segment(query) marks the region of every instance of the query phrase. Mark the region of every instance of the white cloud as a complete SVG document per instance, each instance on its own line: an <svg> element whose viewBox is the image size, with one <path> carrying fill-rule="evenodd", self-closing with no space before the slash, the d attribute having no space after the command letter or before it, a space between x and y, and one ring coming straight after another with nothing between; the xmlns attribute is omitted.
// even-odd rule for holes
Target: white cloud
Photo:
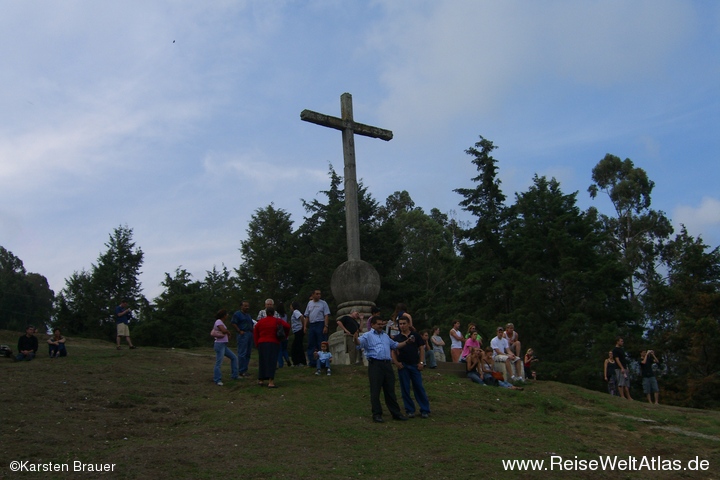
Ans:
<svg viewBox="0 0 720 480"><path fill-rule="evenodd" d="M290 186L299 179L310 180L327 184L327 171L323 170L294 167L289 167L281 159L268 157L265 153L257 150L253 152L240 154L233 154L210 152L203 158L203 165L206 173L211 178L223 178L229 175L242 179L248 180L247 185L254 191L261 193L262 189L274 187L284 188L283 185Z"/></svg>
<svg viewBox="0 0 720 480"><path fill-rule="evenodd" d="M673 220L676 225L685 225L691 235L697 236L704 232L720 230L720 200L716 198L705 196L697 207L682 205L675 208L673 214ZM707 242L713 239L709 239L704 237ZM680 231L677 227L675 231Z"/></svg>
<svg viewBox="0 0 720 480"><path fill-rule="evenodd" d="M381 107L383 117L398 130L417 131L423 136L432 125L445 124L449 118L471 114L476 118L497 116L508 95L540 81L538 95L544 89L562 89L565 82L595 88L602 88L622 82L638 83L651 81L669 67L670 54L686 41L694 25L694 13L691 5L677 2L543 2L539 3L455 1L428 4L429 8L420 13L412 8L416 5L404 3L407 9L400 9L390 1L387 18L368 35L368 47L376 50L384 66L382 80L388 91L387 98Z"/></svg>

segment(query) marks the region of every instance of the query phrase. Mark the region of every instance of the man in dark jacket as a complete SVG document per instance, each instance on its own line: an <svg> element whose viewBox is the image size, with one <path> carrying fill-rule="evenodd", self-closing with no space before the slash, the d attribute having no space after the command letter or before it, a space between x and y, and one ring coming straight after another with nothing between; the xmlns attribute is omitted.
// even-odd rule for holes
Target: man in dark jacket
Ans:
<svg viewBox="0 0 720 480"><path fill-rule="evenodd" d="M38 349L38 342L37 337L34 336L35 328L33 325L29 325L26 329L26 333L19 338L18 343L18 353L15 358L17 362L22 360L29 361L34 358Z"/></svg>

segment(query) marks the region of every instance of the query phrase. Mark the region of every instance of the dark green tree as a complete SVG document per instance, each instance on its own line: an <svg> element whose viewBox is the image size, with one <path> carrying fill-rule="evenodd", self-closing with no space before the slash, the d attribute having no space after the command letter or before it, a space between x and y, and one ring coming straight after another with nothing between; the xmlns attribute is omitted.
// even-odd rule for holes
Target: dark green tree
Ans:
<svg viewBox="0 0 720 480"><path fill-rule="evenodd" d="M385 206L379 208L380 216L385 224L391 224L396 232L395 236L400 246L399 254L395 255L394 267L383 279L387 308L401 301L406 304L413 315L415 327L427 329L440 319L447 318L449 307L452 303L451 297L457 289L458 284L455 273L457 258L454 246L453 224L446 215L435 209L428 215L415 205L407 191L393 193L387 198Z"/></svg>
<svg viewBox="0 0 720 480"><path fill-rule="evenodd" d="M150 317L139 324L133 333L136 342L145 345L150 345L164 347L187 348L195 347L202 344L203 340L210 340L209 332L212 327L214 313L209 306L203 291L203 286L202 282L192 280L192 275L184 269L177 268L173 277L165 272L165 279L161 284L165 289L161 295L155 299L154 311Z"/></svg>
<svg viewBox="0 0 720 480"><path fill-rule="evenodd" d="M609 247L620 254L626 271L626 295L638 311L643 312L639 299L645 292L649 284L657 278L657 264L662 244L673 232L672 226L663 212L651 210L651 195L654 185L643 169L635 167L630 159L621 160L618 156L607 154L592 170L593 184L587 189L593 199L601 191L607 194L615 210L615 216L600 215L605 229L610 235Z"/></svg>
<svg viewBox="0 0 720 480"><path fill-rule="evenodd" d="M509 266L505 272L507 284L512 287L511 310L501 320L513 322L520 333L524 348L531 347L542 357L542 376L589 387L599 387L597 363L611 344L613 332L621 331L632 317L629 313L628 304L622 297L624 273L617 254L603 250L602 246L606 239L594 211L582 213L576 205L577 192L567 195L561 191L559 183L536 175L529 190L517 196L505 234Z"/></svg>
<svg viewBox="0 0 720 480"><path fill-rule="evenodd" d="M298 230L300 249L298 264L303 265L302 270L305 274L298 292L301 300L305 302L314 287L322 289L324 297L332 307L333 299L330 284L332 274L338 266L347 260L347 250L345 208L345 192L341 187L343 179L329 166L330 186L328 190L320 192L325 198L325 202L318 199L302 201L307 213L303 223ZM384 282L393 266L401 248L392 221L386 221L379 217L379 206L360 181L358 187L358 208L360 231L361 258L375 267Z"/></svg>
<svg viewBox="0 0 720 480"><path fill-rule="evenodd" d="M22 261L4 247L0 246L0 313L0 329L9 329L23 331L28 324L35 324L38 328L50 322L52 313L54 298L54 292L50 289L46 277L36 273L27 273Z"/></svg>
<svg viewBox="0 0 720 480"><path fill-rule="evenodd" d="M321 202L318 198L308 201L303 199L302 203L307 213L303 223L298 230L301 251L300 256L306 275L303 280L303 284L299 292L301 297L305 301L314 288L319 288L324 292L323 297L332 304L332 295L330 287L330 282L333 271L342 263L347 260L346 225L345 220L344 191L341 187L343 181L330 164L329 170L330 182L329 190L319 192L326 197L326 203ZM361 237L361 248L364 247Z"/></svg>
<svg viewBox="0 0 720 480"><path fill-rule="evenodd" d="M497 177L498 172L497 161L491 154L496 148L492 142L480 136L480 141L465 152L473 157L472 162L477 168L478 175L471 180L477 184L474 188L460 188L453 190L465 198L459 203L464 210L472 214L476 221L463 231L460 251L463 258L462 270L457 273L460 277L460 286L455 304L458 312L474 312L464 318L478 322L478 317L489 325L494 323L495 317L509 310L507 287L503 282L503 271L505 267L507 254L502 239L504 226L507 221L507 208L504 203L506 199L500 188L500 181ZM462 313L457 318L463 318Z"/></svg>
<svg viewBox="0 0 720 480"><path fill-rule="evenodd" d="M664 247L662 254L663 262L667 269L667 277L651 286L643 300L654 320L648 334L650 344L661 356L667 368L668 376L662 380L663 396L681 405L704 408L717 408L720 404L720 379L717 374L720 370L720 248L710 249L701 239L690 236L684 227L681 232Z"/></svg>
<svg viewBox="0 0 720 480"><path fill-rule="evenodd" d="M90 271L82 271L73 273L60 293L56 313L55 323L65 329L70 333L112 339L115 335L114 310L122 299L127 299L132 309L144 309L148 302L141 293L141 286L138 278L143 261L143 253L132 240L132 229L126 226L121 226L114 229L106 246L107 250L98 257L97 264L92 265Z"/></svg>
<svg viewBox="0 0 720 480"><path fill-rule="evenodd" d="M292 221L289 213L270 204L267 208L255 210L247 229L247 238L241 242L241 253L244 261L237 270L242 296L253 305L262 305L265 299L269 297L277 300L289 298L297 292L301 266L298 263L298 240L292 229Z"/></svg>

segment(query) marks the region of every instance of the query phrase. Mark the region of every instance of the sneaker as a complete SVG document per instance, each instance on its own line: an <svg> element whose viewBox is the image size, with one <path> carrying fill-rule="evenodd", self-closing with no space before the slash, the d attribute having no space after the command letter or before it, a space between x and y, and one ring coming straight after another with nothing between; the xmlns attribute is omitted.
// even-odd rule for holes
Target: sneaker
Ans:
<svg viewBox="0 0 720 480"><path fill-rule="evenodd" d="M327 376L331 376L331 372L329 369L327 372Z"/></svg>
<svg viewBox="0 0 720 480"><path fill-rule="evenodd" d="M320 370L316 370L315 375L320 375L321 373L321 371Z"/></svg>
<svg viewBox="0 0 720 480"><path fill-rule="evenodd" d="M218 386L222 386L224 385L222 381L217 381L219 382L216 382L217 387Z"/></svg>
<svg viewBox="0 0 720 480"><path fill-rule="evenodd" d="M427 419L429 418L429 414L425 412L422 412L421 414L421 418L423 419Z"/></svg>
<svg viewBox="0 0 720 480"><path fill-rule="evenodd" d="M406 417L411 419L414 418L415 418L415 416L414 412L412 413L408 413L407 412Z"/></svg>

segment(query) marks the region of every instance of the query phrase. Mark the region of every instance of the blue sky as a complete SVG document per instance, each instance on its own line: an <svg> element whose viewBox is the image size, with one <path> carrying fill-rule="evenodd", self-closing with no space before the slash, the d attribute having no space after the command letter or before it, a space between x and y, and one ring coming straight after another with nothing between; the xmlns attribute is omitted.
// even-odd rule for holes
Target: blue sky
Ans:
<svg viewBox="0 0 720 480"><path fill-rule="evenodd" d="M713 2L642 1L508 2L448 0L336 1L196 1L54 2L0 0L0 244L22 259L28 270L46 275L56 293L73 271L91 267L113 228L128 224L146 257L141 278L147 297L159 295L164 274L181 266L200 279L214 266L237 267L242 261L238 248L254 211L271 203L290 212L297 227L304 218L300 199L311 199L328 186L328 164L342 174L341 133L300 121L303 108L339 116L341 93L353 94L355 120L394 131L393 141L356 137L357 173L380 203L396 190L407 190L418 206L456 212L458 219L468 220L453 189L470 186L476 171L464 151L482 135L495 143L503 190L509 199L528 188L535 173L557 178L566 194L579 190L578 203L612 213L607 199L591 200L587 193L593 166L608 153L633 160L656 183L652 205L713 247L720 243L720 4Z"/></svg>

